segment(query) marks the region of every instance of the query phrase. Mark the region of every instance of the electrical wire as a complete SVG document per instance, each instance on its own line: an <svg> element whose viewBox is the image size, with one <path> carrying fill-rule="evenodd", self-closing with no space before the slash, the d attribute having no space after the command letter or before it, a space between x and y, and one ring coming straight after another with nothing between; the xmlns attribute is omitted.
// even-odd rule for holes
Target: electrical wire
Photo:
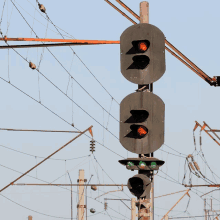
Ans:
<svg viewBox="0 0 220 220"><path fill-rule="evenodd" d="M187 155L179 152L166 144L162 144L167 147L180 154L180 155L187 156Z"/></svg>
<svg viewBox="0 0 220 220"><path fill-rule="evenodd" d="M1 164L0 165L0 166L10 170L18 173L23 174L22 172L18 171L8 167ZM50 182L45 181L35 177L31 176L27 174L26 176L42 181L42 182L50 184ZM127 217L117 211L110 207L108 208L115 212L119 214L124 217ZM93 200L99 203L104 204L103 202L96 200L93 198L87 195L88 198ZM57 185L54 186L56 187L60 187L58 188L64 189L70 191L71 191L71 190L67 188ZM73 192L77 194L77 193L76 191L72 191ZM0 195L2 195L1 193Z"/></svg>
<svg viewBox="0 0 220 220"><path fill-rule="evenodd" d="M97 163L105 174L106 174L113 183L116 184L114 181L102 167L98 161L97 160L94 154L93 155L93 156ZM132 198L129 196L124 192L124 191L123 192L128 198ZM118 188L119 188L119 187L118 186Z"/></svg>
<svg viewBox="0 0 220 220"><path fill-rule="evenodd" d="M106 110L94 97L92 97L90 93L77 81L70 73L57 58L51 51L51 50L46 47L46 48L49 52L61 66L73 79L89 96L102 108L113 118L117 121L120 122ZM12 0L10 1L12 2L14 6L20 14L25 21L29 27L33 32L36 36L38 39L38 37L36 33L32 28L30 25L19 10L13 2ZM83 64L85 65L82 60L81 60L78 56L74 51L74 53ZM28 62L24 57L22 58ZM111 97L115 100L112 96ZM42 42L41 42L41 43L45 44ZM40 72L39 69L38 72ZM88 67L87 69L89 70ZM48 18L49 20L49 17Z"/></svg>
<svg viewBox="0 0 220 220"><path fill-rule="evenodd" d="M69 35L70 36L66 36L69 37L70 39L70 37L75 39L73 35L72 35L60 28L61 27L56 26L57 28ZM38 13L46 20L48 19L46 18L42 15L42 13L37 10ZM38 8L36 7L28 0L27 0L36 10ZM60 33L56 32L54 32L58 34ZM38 3L38 1L35 2Z"/></svg>
<svg viewBox="0 0 220 220"><path fill-rule="evenodd" d="M49 108L43 104L41 103L37 100L17 87L11 83L10 83L6 80L0 76L0 80L1 79L10 85L24 94L33 100L41 105L49 111L65 122L70 125L72 126L71 123L70 123L56 113ZM115 154L123 158L125 158L107 147L96 140L95 139L96 143L97 143L110 151ZM86 134L83 134L86 136L91 139L91 137ZM78 129L74 126L79 132L80 130Z"/></svg>
<svg viewBox="0 0 220 220"><path fill-rule="evenodd" d="M177 155L166 151L161 149L159 149L159 150L164 152L168 154L172 154L171 155L183 158L186 158L183 156Z"/></svg>
<svg viewBox="0 0 220 220"><path fill-rule="evenodd" d="M57 218L64 219L72 219L70 218L62 217L50 215L48 214L42 213L38 211L36 211L32 209L26 207L16 202L1 194L0 195L1 196L15 204L30 211L35 212L35 213L49 217ZM76 219L75 217L74 219Z"/></svg>
<svg viewBox="0 0 220 220"><path fill-rule="evenodd" d="M72 47L69 46L69 47L74 53L81 62L90 73L96 80L101 86L109 95L112 99L113 100L119 105L120 105L114 98L107 90L95 76L91 71L85 64L81 59L72 48ZM46 15L51 22L60 34L64 40L64 38L63 35L62 35L52 21L49 17L47 13L46 14Z"/></svg>
<svg viewBox="0 0 220 220"><path fill-rule="evenodd" d="M3 6L3 8L0 22L0 32L1 30L1 24L3 19L3 15L5 6L6 0L5 0Z"/></svg>
<svg viewBox="0 0 220 220"><path fill-rule="evenodd" d="M117 139L119 139L116 136L105 127L103 127L103 125L99 122L86 111L80 106L71 98L57 86L50 80L41 72L40 73L39 69L36 69L43 77L57 89L70 100L79 108L90 117L97 123L106 130L113 136ZM19 56L27 62L28 62L27 59L22 56L18 51L13 48L12 48ZM5 43L9 46L10 46L7 42ZM114 119L119 122L115 117ZM40 100L39 103L41 103ZM109 114L111 115L110 112ZM104 111L104 108L103 109Z"/></svg>
<svg viewBox="0 0 220 220"><path fill-rule="evenodd" d="M15 204L30 211L35 212L35 213L49 217L63 219L72 219L70 218L62 217L50 215L48 214L42 213L38 211L36 211L27 207L24 206L16 202L1 194L0 195L1 196ZM100 212L99 212L95 214L88 216L89 217L100 214L104 211ZM75 219L77 218L72 218Z"/></svg>
<svg viewBox="0 0 220 220"><path fill-rule="evenodd" d="M7 147L3 145L0 145L0 147L2 147L16 152L29 156L33 157L42 158L43 159L47 157L38 156L30 154L20 151ZM75 158L61 159L53 158L49 158L49 160L56 160L65 161L78 159L83 158L90 156L91 155L85 155L87 156L83 156Z"/></svg>
<svg viewBox="0 0 220 220"><path fill-rule="evenodd" d="M38 20L34 17L28 12L15 0L13 1L17 3L17 6L18 4L20 8L30 16L36 21L42 25L46 27L46 25L45 25ZM48 27L49 30L57 34L58 36L59 33L49 28ZM37 10L38 9L34 7L39 14L46 19L45 17L41 15L41 13ZM65 35L66 37L71 38L70 36ZM62 29L58 27L60 29L63 31ZM75 39L74 36L73 38Z"/></svg>

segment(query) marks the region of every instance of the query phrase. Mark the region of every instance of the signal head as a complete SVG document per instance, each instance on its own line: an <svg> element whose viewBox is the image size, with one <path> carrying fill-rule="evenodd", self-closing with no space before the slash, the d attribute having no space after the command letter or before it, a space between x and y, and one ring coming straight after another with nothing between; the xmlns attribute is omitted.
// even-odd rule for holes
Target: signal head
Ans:
<svg viewBox="0 0 220 220"><path fill-rule="evenodd" d="M121 65L121 71L124 77L128 80L134 83L142 85L149 84L154 82L161 78L165 71L165 37L162 31L156 27L150 24L142 23L141 24L133 25L126 29L122 34L120 38Z"/></svg>

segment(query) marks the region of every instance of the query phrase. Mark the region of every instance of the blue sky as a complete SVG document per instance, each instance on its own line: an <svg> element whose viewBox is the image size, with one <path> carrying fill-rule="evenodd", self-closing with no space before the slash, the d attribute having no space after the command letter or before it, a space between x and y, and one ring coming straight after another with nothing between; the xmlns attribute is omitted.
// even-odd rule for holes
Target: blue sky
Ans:
<svg viewBox="0 0 220 220"><path fill-rule="evenodd" d="M1 67L0 76L25 92L67 121L65 122L38 103L34 101L4 81L0 79L0 116L1 128L41 129L62 130L75 130L67 123L73 123L77 129L84 130L93 124L94 139L111 150L106 149L102 145L96 144L95 160L93 156L85 157L89 155L89 144L90 139L84 136L78 139L53 157L63 160L49 160L30 173L31 176L36 177L41 180L25 177L18 182L23 183L42 183L42 180L50 182L63 175L69 170L72 182L76 183L79 169L84 169L87 180L93 174L91 182L110 183L124 183L136 173L129 171L117 162L123 157L136 157L136 155L126 151L121 145L117 138L119 134L119 123L105 112L103 108L110 112L115 118L119 120L119 104L123 98L137 89L137 85L125 80L120 71L120 54L119 45L99 45L97 46L78 46L72 47L78 56L68 47L49 48L51 52L55 55L65 68L60 65L46 49L21 49L17 50L22 56L38 65L42 53L43 57L39 69L42 73L87 112L94 118L92 118L78 107L66 96L57 89L40 74L28 67L28 63L13 51L0 50L0 63ZM219 88L210 86L170 54L166 52L166 71L162 78L154 83L154 93L160 97L165 103L165 145L159 150L155 152L155 157L165 160L165 164L155 178L155 196L161 195L186 189L180 184L170 182L174 179L181 183L184 175L185 156L193 152L195 148L193 141L193 129L196 119L201 125L205 120L212 129L219 129ZM162 1L149 1L150 7L150 23L161 29L168 40L205 72L211 77L219 75L218 70L220 45L219 38L219 12L220 2L216 0L208 1L176 1L172 0ZM78 39L101 40L119 40L122 32L133 24L102 0L90 1L53 1L45 0L40 3L45 5L48 14L53 23L66 31L61 33L67 37ZM73 138L73 134L66 134L19 132L0 131L0 138L0 172L1 176L0 189L20 175L15 171L24 172L48 155ZM31 211L26 208L57 217L70 218L70 191L56 187L20 186L11 186L1 194L17 203L16 204L3 197L0 198L0 203L2 210L0 215L2 219L25 219L29 215L33 215L34 219L49 219L47 216ZM52 24L47 22L44 15L40 14L34 0L13 1L13 2L40 38L61 38ZM1 0L0 5L0 16L5 1L4 12L0 30L9 37L35 37L30 28L13 5L10 0ZM212 172L220 176L220 172L218 168L219 146L203 132L202 134L202 149L211 171L199 156L195 156L203 174L213 182L219 183L219 177L213 177ZM125 193L121 192L110 193L96 200L88 198L88 208L94 208L101 214L88 218L93 219L110 218L104 210L104 198L131 198L130 192L124 188ZM160 219L180 197L181 193L172 196L155 199L155 219ZM190 192L191 198L188 209L191 215L203 215L203 201L195 192L201 195L209 191L207 188L199 188L198 191ZM109 208L108 212L113 218L130 219L130 210L120 202L108 201ZM188 216L184 212L187 206L188 198L184 198L169 216ZM99 192L92 192L88 187L88 195L94 198L106 191L118 190L114 187L108 188L101 187ZM129 7L139 15L139 1L124 0ZM220 193L216 191L209 195L214 197L213 207L219 210ZM68 175L64 175L55 183L69 183ZM204 184L204 181L194 176L192 180L192 184ZM110 94L110 96L91 75L90 70ZM199 129L195 132L197 148L199 150ZM76 205L77 197L74 193L74 218L76 215ZM112 0L114 4L136 21L138 21ZM73 76L76 81L69 79L68 71ZM75 82L77 81L89 93L87 93ZM81 63L77 56L86 64L87 68ZM20 153L9 149L16 150L27 154ZM84 157L72 160L66 160L79 157ZM10 168L16 171L10 170L4 167Z"/></svg>

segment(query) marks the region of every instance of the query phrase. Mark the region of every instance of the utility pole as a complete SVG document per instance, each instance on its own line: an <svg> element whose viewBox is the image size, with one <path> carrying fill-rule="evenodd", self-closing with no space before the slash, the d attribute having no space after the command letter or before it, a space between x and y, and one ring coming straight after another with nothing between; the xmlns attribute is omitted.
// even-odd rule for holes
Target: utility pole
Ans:
<svg viewBox="0 0 220 220"><path fill-rule="evenodd" d="M79 171L79 178L77 182L80 184L78 191L78 199L79 199L77 207L78 213L78 220L84 220L84 212L86 207L84 203L84 194L85 196L84 183L88 180L84 179L84 170L82 169L80 170Z"/></svg>
<svg viewBox="0 0 220 220"><path fill-rule="evenodd" d="M32 216L28 216L28 220L32 220Z"/></svg>

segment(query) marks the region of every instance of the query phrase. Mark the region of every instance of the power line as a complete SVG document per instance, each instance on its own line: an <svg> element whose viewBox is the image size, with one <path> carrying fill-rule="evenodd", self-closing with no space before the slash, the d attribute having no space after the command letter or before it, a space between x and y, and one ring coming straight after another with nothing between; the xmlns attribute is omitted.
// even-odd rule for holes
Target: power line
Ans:
<svg viewBox="0 0 220 220"><path fill-rule="evenodd" d="M189 218L194 218L201 217L205 217L205 215L201 215L203 216L190 216L176 217L169 217L169 219L176 219ZM208 215L211 216L217 216L215 215Z"/></svg>
<svg viewBox="0 0 220 220"><path fill-rule="evenodd" d="M62 217L49 215L49 214L42 213L38 211L36 211L32 209L26 207L16 202L1 194L0 195L1 196L15 204L30 211L35 212L35 213L49 217L57 218L62 219L72 219L70 218ZM100 212L99 212L95 214L88 216L88 217L100 214L104 211ZM75 217L74 219L76 219Z"/></svg>
<svg viewBox="0 0 220 220"><path fill-rule="evenodd" d="M181 155L187 156L187 155L179 152L166 144L162 144L167 147L180 154Z"/></svg>
<svg viewBox="0 0 220 220"><path fill-rule="evenodd" d="M0 165L1 166L5 168L18 173L23 174L22 172L15 170L11 168L5 166L1 164ZM48 183L49 185L49 182L45 181L35 177L31 176L27 174L26 176L39 180L45 183ZM93 198L87 195L86 197L90 198L90 199L94 200L99 203L104 204L103 202L96 200ZM118 212L112 208L110 207L108 208L119 214L123 216L123 217L127 217L125 216L119 212ZM54 186L57 187L70 191L72 190L70 190L64 187L60 186ZM76 191L72 191L73 192L77 194L77 193ZM1 193L0 195L2 195Z"/></svg>
<svg viewBox="0 0 220 220"><path fill-rule="evenodd" d="M177 155L166 151L161 149L158 150L162 151L165 152L165 153L173 155L178 157L185 158L184 156Z"/></svg>
<svg viewBox="0 0 220 220"><path fill-rule="evenodd" d="M33 100L41 105L52 113L59 118L68 124L72 126L71 123L70 123L56 113L49 108L43 104L41 103L37 100L17 87L11 83L10 83L6 80L0 76L0 80L1 79L9 84L13 87L15 88L21 92L25 95L32 99ZM100 143L96 140L95 139L96 143L97 143L102 146L104 147L115 154L123 158L124 158L124 157L115 152L104 145ZM91 139L87 134L83 134L86 136ZM79 132L80 130L75 127Z"/></svg>
<svg viewBox="0 0 220 220"><path fill-rule="evenodd" d="M85 64L81 59L72 48L71 46L70 48L81 62L86 68L90 73L102 87L109 95L112 99L113 100L115 100L115 101L119 106L119 104L110 93L106 90L106 89L101 83L95 76L91 71ZM46 14L46 15L51 22L60 34L64 40L64 38L63 35L62 35L52 21L49 17L47 13Z"/></svg>
<svg viewBox="0 0 220 220"><path fill-rule="evenodd" d="M46 47L46 48L50 53L57 61L62 67L74 80L92 99L99 105L108 113L108 111L97 102L97 100L92 97L89 92L85 89L84 88L69 72L61 63L50 50ZM97 79L94 75L85 64L81 59L75 52L72 48L71 48L74 53L77 57L87 69L94 77L99 83L108 93L112 98L113 99L119 104L114 98L114 97L110 95L110 94L104 87ZM38 37L36 33L33 29L29 24L22 14L16 6L12 1L12 0L11 1L15 7L27 24L31 29L33 32L34 34L35 32L36 37ZM47 14L47 16L48 18L60 34L63 37L62 35L56 27L51 20ZM110 113L109 114L110 116L114 118Z"/></svg>
<svg viewBox="0 0 220 220"><path fill-rule="evenodd" d="M47 157L38 156L30 154L20 151L7 147L3 145L0 145L0 147L2 147L16 152L19 153L29 156L40 158L45 158ZM49 158L49 160L56 160L65 161L78 159L83 158L90 156L91 155L88 155L84 156L75 158L63 159Z"/></svg>
<svg viewBox="0 0 220 220"><path fill-rule="evenodd" d="M1 194L0 195L1 196L17 205L28 210L36 213L42 215L49 217L57 218L66 219L72 219L70 218L62 217L54 216L39 212L40 211L36 211L32 209L26 207L16 202ZM74 219L76 219L75 217Z"/></svg>
<svg viewBox="0 0 220 220"><path fill-rule="evenodd" d="M113 183L115 183L113 180L102 167L100 164L97 160L94 154L93 155L93 156L97 163L107 176L110 178ZM127 194L123 191L124 194L130 198ZM118 186L118 188L119 188L119 187Z"/></svg>
<svg viewBox="0 0 220 220"><path fill-rule="evenodd" d="M50 80L41 72L40 73L39 69L35 69L49 82L64 95L76 105L90 117L106 130L117 139L119 139L111 132L99 122L86 111L80 106L71 98L57 86ZM25 58L18 52L13 48L12 48L17 54L27 62L28 62L26 58ZM119 122L119 121L100 105L103 109L104 110L112 117L118 122ZM9 46L10 46L7 42L5 43ZM57 61L59 62L58 59ZM56 60L56 57L55 58Z"/></svg>
<svg viewBox="0 0 220 220"><path fill-rule="evenodd" d="M39 23L46 27L46 25L45 25L35 18L22 7L16 0L15 2L21 7L19 8L23 9L23 11L27 13L27 14L33 18L34 18L34 20L38 21ZM59 27L57 25L57 29L58 28L70 36L64 35L65 36L69 38L74 38L75 39L73 36ZM33 9L34 7L36 11L46 20L46 18L37 10L37 6L36 8L29 0L27 0L33 7ZM48 29L57 34L59 34L59 33L49 28Z"/></svg>

